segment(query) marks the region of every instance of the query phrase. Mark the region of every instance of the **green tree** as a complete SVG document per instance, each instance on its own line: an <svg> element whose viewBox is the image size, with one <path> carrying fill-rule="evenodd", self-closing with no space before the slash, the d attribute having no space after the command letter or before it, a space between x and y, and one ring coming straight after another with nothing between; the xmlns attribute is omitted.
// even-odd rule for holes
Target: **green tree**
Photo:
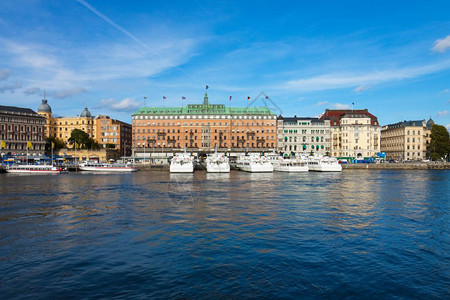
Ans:
<svg viewBox="0 0 450 300"><path fill-rule="evenodd" d="M448 158L450 153L450 139L449 134L447 130L444 126L433 124L431 131L431 139L429 147L430 153L430 158L433 160L438 160L442 158Z"/></svg>
<svg viewBox="0 0 450 300"><path fill-rule="evenodd" d="M55 152L65 147L65 145L64 141L58 138L54 137L50 137L46 139L46 153L50 154L51 152L52 142L54 145L53 151Z"/></svg>
<svg viewBox="0 0 450 300"><path fill-rule="evenodd" d="M82 130L78 129L74 129L71 133L71 137L68 140L69 144L71 144L74 149L77 143L79 149L86 149L86 145L89 141L89 135L85 132Z"/></svg>

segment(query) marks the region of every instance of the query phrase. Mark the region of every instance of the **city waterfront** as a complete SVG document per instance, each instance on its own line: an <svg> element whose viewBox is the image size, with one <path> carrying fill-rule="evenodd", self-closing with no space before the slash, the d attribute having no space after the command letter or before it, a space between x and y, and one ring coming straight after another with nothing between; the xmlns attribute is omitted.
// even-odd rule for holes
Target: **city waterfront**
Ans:
<svg viewBox="0 0 450 300"><path fill-rule="evenodd" d="M449 297L450 267L449 205L450 175L448 170L347 170L340 173L249 173L234 171L227 174L209 174L201 170L190 174L171 174L166 171L144 171L128 174L100 174L76 172L60 175L24 176L0 173L0 233L0 255L1 259L0 292L4 298L303 298L405 298L436 299Z"/></svg>

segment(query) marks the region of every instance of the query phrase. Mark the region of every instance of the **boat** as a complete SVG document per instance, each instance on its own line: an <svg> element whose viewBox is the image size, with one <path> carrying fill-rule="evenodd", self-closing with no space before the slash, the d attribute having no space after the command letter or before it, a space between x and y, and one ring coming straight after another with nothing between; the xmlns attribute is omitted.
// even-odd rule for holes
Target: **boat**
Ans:
<svg viewBox="0 0 450 300"><path fill-rule="evenodd" d="M237 159L236 164L237 168L238 168L243 171L250 172L273 172L273 166L265 156L261 156L257 153L252 153L248 155L242 155Z"/></svg>
<svg viewBox="0 0 450 300"><path fill-rule="evenodd" d="M230 165L228 157L222 153L219 153L215 152L207 157L206 160L206 166L207 172L212 173L229 173L230 171Z"/></svg>
<svg viewBox="0 0 450 300"><path fill-rule="evenodd" d="M119 163L101 163L89 161L85 162L83 162L79 164L79 170L84 171L105 172L134 172L139 170L131 164Z"/></svg>
<svg viewBox="0 0 450 300"><path fill-rule="evenodd" d="M340 172L342 171L342 167L338 162L336 158L327 156L311 156L309 157L308 158L308 166L310 171L325 172Z"/></svg>
<svg viewBox="0 0 450 300"><path fill-rule="evenodd" d="M66 173L68 172L66 168L61 167L52 165L7 165L4 170L8 173L32 174L57 174Z"/></svg>
<svg viewBox="0 0 450 300"><path fill-rule="evenodd" d="M272 161L272 164L274 168L274 171L285 172L308 172L309 169L307 161L299 158L281 158L276 161Z"/></svg>
<svg viewBox="0 0 450 300"><path fill-rule="evenodd" d="M171 159L170 166L170 172L173 173L192 173L194 170L194 165L193 161L194 161L193 157L189 154L185 152L181 153L176 153L174 157Z"/></svg>

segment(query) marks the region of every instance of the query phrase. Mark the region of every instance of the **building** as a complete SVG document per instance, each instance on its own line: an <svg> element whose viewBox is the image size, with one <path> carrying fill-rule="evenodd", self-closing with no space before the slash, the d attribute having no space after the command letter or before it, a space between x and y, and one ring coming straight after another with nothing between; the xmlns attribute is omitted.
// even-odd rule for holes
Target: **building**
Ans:
<svg viewBox="0 0 450 300"><path fill-rule="evenodd" d="M332 156L341 157L354 158L361 159L367 157L375 157L380 150L380 130L381 128L376 117L370 113L369 113L367 109L359 110L331 110L327 109L324 114L320 117L320 120L329 120L331 129L331 147L330 153Z"/></svg>
<svg viewBox="0 0 450 300"><path fill-rule="evenodd" d="M104 148L115 149L119 150L120 156L127 156L131 155L132 133L132 126L129 124L118 120L112 119L108 116L100 115L94 119L94 135L97 142Z"/></svg>
<svg viewBox="0 0 450 300"><path fill-rule="evenodd" d="M34 111L28 108L22 108L10 106L0 106L0 139L2 142L0 147L2 155L10 153L22 154L26 154L27 150L32 155L44 154L46 141L44 132L46 124L46 120Z"/></svg>
<svg viewBox="0 0 450 300"><path fill-rule="evenodd" d="M94 119L86 106L79 116L71 117L53 117L51 108L46 99L43 99L37 111L39 115L43 116L46 120L45 131L45 136L58 138L67 143L71 135L72 130L77 129L82 130L88 134L90 138L94 138Z"/></svg>
<svg viewBox="0 0 450 300"><path fill-rule="evenodd" d="M312 152L327 155L330 151L330 120L319 120L318 118L300 117L295 116L293 117L285 117L279 116L277 120L278 140L278 146L277 148L279 152L288 153L308 153Z"/></svg>
<svg viewBox="0 0 450 300"><path fill-rule="evenodd" d="M132 115L133 135L133 147L140 152L146 148L187 149L198 151L209 151L216 148L223 150L267 150L276 148L276 115L265 107L248 107L244 108L234 107L226 107L222 104L210 104L205 92L203 104L190 104L185 107L147 107L141 108Z"/></svg>
<svg viewBox="0 0 450 300"><path fill-rule="evenodd" d="M73 130L78 129L87 133L89 137L97 141L101 147L106 148L116 149L122 156L131 155L132 128L130 124L102 115L95 117L94 118L86 106L79 116L71 117L52 117L52 110L46 99L43 99L39 107L37 113L46 118L45 131L45 136L59 138L67 144Z"/></svg>
<svg viewBox="0 0 450 300"><path fill-rule="evenodd" d="M418 120L406 121L405 121L383 126L381 132L381 151L386 153L386 159L392 159L400 161L411 160L422 160L426 158L427 148L427 139L430 134L425 120Z"/></svg>

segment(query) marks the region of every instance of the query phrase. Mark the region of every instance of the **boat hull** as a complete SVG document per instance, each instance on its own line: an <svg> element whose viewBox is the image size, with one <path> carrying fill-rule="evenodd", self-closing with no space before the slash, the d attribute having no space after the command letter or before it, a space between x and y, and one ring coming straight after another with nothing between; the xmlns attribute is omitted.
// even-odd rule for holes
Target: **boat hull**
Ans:
<svg viewBox="0 0 450 300"><path fill-rule="evenodd" d="M294 166L284 165L280 165L278 166L274 166L274 171L281 172L308 172L309 170L308 166L307 165L303 166Z"/></svg>
<svg viewBox="0 0 450 300"><path fill-rule="evenodd" d="M192 162L187 162L189 163L182 163L184 164L176 163L171 163L170 168L170 172L173 173L191 173L194 171L194 167Z"/></svg>
<svg viewBox="0 0 450 300"><path fill-rule="evenodd" d="M209 163L208 161L207 166L207 172L212 173L229 173L230 171L230 164L225 162L223 163Z"/></svg>
<svg viewBox="0 0 450 300"><path fill-rule="evenodd" d="M237 167L242 171L255 173L272 172L274 171L273 167L270 163L260 164L257 163L253 164L244 164L242 165L238 164Z"/></svg>
<svg viewBox="0 0 450 300"><path fill-rule="evenodd" d="M95 167L81 166L80 165L79 170L83 171L100 172L136 172L137 170L137 168L131 167L122 167L124 168L118 167Z"/></svg>

